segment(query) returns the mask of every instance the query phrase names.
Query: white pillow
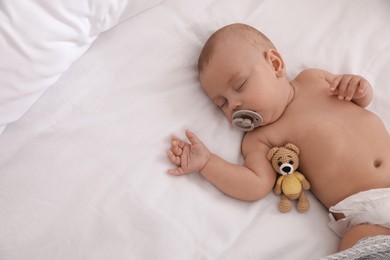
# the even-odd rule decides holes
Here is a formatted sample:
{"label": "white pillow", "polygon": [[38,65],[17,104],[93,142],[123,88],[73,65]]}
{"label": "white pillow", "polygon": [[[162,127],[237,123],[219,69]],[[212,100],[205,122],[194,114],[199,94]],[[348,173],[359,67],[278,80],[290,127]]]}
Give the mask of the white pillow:
{"label": "white pillow", "polygon": [[162,0],[18,0],[1,0],[0,6],[0,135],[8,124],[18,120],[44,92],[47,88],[55,83],[63,72],[68,69],[71,64],[87,50],[100,33],[129,18],[141,12],[158,4]]}

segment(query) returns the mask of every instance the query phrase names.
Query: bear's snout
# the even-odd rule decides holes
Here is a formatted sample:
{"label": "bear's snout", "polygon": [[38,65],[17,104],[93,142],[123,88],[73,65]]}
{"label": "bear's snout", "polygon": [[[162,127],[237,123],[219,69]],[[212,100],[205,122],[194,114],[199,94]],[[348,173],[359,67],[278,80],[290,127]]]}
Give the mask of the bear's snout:
{"label": "bear's snout", "polygon": [[291,174],[293,171],[293,167],[292,165],[288,163],[285,163],[281,165],[279,169],[280,169],[281,173],[281,174],[286,175]]}

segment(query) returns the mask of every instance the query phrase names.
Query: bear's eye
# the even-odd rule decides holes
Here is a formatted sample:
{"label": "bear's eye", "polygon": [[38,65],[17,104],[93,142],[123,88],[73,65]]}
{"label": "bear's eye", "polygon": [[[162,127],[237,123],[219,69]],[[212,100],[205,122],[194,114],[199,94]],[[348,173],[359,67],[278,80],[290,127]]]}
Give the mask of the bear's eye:
{"label": "bear's eye", "polygon": [[281,166],[282,164],[282,162],[278,162],[278,166]]}
{"label": "bear's eye", "polygon": [[294,164],[294,161],[292,160],[289,161],[290,164]]}

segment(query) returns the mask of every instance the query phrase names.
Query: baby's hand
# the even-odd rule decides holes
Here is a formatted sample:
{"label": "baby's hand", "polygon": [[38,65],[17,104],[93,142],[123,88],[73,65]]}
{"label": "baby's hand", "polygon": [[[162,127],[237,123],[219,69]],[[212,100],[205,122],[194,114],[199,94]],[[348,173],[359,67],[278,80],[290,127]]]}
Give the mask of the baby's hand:
{"label": "baby's hand", "polygon": [[187,129],[186,135],[190,142],[190,143],[185,142],[174,136],[172,138],[171,144],[171,148],[168,152],[168,157],[171,162],[177,166],[177,168],[168,170],[168,173],[174,175],[181,175],[193,172],[199,172],[206,165],[210,158],[210,152],[197,136],[188,130]]}
{"label": "baby's hand", "polygon": [[339,99],[349,101],[362,98],[366,96],[369,83],[367,80],[360,76],[356,75],[348,74],[340,75],[336,76],[330,84],[330,94],[338,96]]}

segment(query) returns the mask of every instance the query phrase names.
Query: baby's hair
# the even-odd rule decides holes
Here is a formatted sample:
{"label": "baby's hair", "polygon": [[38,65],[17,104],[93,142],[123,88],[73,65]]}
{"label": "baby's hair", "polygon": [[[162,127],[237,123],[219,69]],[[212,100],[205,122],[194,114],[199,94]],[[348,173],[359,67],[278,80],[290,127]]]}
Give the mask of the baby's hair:
{"label": "baby's hair", "polygon": [[244,24],[237,23],[225,26],[215,32],[209,37],[204,46],[202,50],[198,59],[198,72],[201,72],[203,68],[210,60],[218,43],[222,41],[227,41],[232,34],[236,34],[249,41],[255,48],[264,49],[276,49],[274,45],[269,38],[262,33],[256,29],[248,25]]}

